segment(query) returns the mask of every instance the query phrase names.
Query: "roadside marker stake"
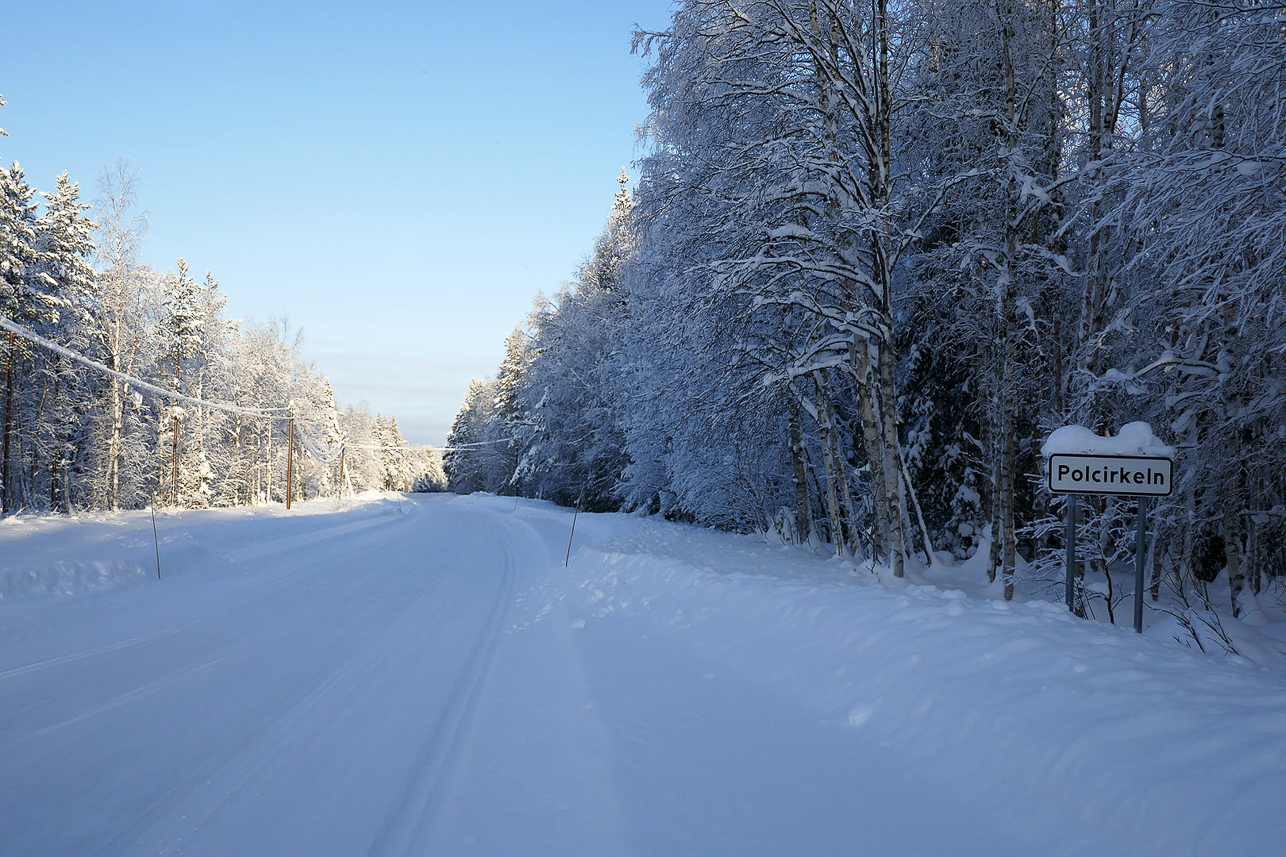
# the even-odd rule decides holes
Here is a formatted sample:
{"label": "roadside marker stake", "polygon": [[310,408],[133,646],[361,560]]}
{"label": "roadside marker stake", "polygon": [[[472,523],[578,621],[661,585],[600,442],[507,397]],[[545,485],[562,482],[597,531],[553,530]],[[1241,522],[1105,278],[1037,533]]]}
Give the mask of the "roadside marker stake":
{"label": "roadside marker stake", "polygon": [[154,503],[154,498],[153,503],[149,505],[152,519],[154,534],[154,544],[156,552],[156,559],[158,580],[161,580],[161,567],[159,555],[159,538],[157,535],[157,530],[155,518]]}
{"label": "roadside marker stake", "polygon": [[569,566],[570,552],[576,523],[580,508],[583,501],[585,490],[585,484],[583,483],[581,492],[576,505],[567,549],[567,553],[565,559],[565,568]]}

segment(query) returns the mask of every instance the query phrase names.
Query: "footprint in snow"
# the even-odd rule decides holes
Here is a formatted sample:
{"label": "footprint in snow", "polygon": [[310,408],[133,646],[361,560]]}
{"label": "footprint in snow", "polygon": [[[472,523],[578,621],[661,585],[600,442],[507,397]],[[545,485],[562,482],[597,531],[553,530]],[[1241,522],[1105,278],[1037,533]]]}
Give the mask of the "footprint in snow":
{"label": "footprint in snow", "polygon": [[875,712],[875,706],[868,704],[858,704],[851,708],[848,714],[848,722],[851,727],[862,727],[871,720]]}

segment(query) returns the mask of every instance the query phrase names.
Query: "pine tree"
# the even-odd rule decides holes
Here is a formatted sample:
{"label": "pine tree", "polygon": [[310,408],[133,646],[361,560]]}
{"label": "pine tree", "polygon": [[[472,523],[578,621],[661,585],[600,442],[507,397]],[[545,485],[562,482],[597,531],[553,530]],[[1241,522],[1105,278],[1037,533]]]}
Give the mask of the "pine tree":
{"label": "pine tree", "polygon": [[[33,201],[34,189],[28,185],[20,165],[16,161],[11,168],[0,167],[0,314],[13,321],[28,326],[57,319],[57,300],[43,289],[46,283],[38,275],[36,264],[38,258],[36,205]],[[18,474],[15,462],[17,456],[20,396],[18,372],[29,351],[27,344],[10,331],[4,341],[4,418],[0,433],[0,512],[6,515],[21,502]]]}
{"label": "pine tree", "polygon": [[[64,172],[57,177],[55,192],[42,194],[46,201],[45,210],[37,222],[38,275],[46,291],[57,299],[58,319],[44,332],[63,344],[83,352],[91,349],[88,333],[92,310],[98,294],[97,279],[88,261],[95,250],[92,238],[93,223],[85,214],[92,206],[81,202],[79,186]],[[73,455],[70,438],[77,428],[75,421],[77,413],[72,396],[87,397],[92,388],[83,372],[57,355],[42,354],[52,388],[44,426],[38,428],[48,433],[49,483],[49,508],[69,511],[71,493],[67,470]]]}
{"label": "pine tree", "polygon": [[[171,273],[166,279],[163,303],[163,315],[158,325],[159,354],[164,362],[173,367],[173,387],[176,392],[183,392],[181,375],[184,359],[190,357],[203,357],[201,298],[199,286],[190,275],[185,259],[177,259],[177,273]],[[167,410],[172,426],[171,473],[169,481],[171,503],[178,506],[180,481],[179,464],[179,426],[181,418],[185,416],[185,409],[173,403]]]}

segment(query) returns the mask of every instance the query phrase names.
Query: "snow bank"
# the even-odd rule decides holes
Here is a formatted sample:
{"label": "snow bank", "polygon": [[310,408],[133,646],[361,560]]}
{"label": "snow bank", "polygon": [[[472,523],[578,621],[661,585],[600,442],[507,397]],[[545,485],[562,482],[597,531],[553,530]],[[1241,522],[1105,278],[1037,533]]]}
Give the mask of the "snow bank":
{"label": "snow bank", "polygon": [[[621,515],[580,514],[569,568],[562,567],[573,513],[511,498],[434,496],[326,516],[251,510],[158,515],[163,561],[189,548],[193,572],[162,585],[35,604],[0,603],[0,742],[14,758],[0,768],[0,853],[250,853],[639,854],[1120,855],[1272,854],[1286,837],[1279,799],[1286,785],[1285,674],[1187,650],[1170,641],[1075,619],[1056,604],[1005,602],[905,580],[896,588],[845,562],[747,538]],[[88,521],[10,521],[0,526],[0,566],[51,567],[46,560],[153,552],[150,517],[132,513]],[[446,845],[413,848],[399,831],[417,819]]]}
{"label": "snow bank", "polygon": [[[823,720],[861,733],[883,748],[896,748],[910,768],[927,772],[948,794],[987,794],[1017,838],[1043,854],[1119,854],[1270,853],[1286,832],[1276,802],[1286,778],[1286,682],[1239,659],[1221,660],[1127,631],[1077,620],[1056,604],[973,600],[962,592],[912,584],[894,590],[838,561],[816,561],[797,550],[752,545],[747,539],[662,526],[598,529],[595,521],[584,527],[587,544],[572,556],[572,576],[553,582],[532,602],[564,604],[579,634],[607,633],[606,625],[624,622],[645,640],[663,636],[683,643],[696,656],[813,706]],[[1154,451],[1134,428],[1113,450]],[[593,636],[588,646],[606,645],[606,638]]]}
{"label": "snow bank", "polygon": [[370,491],[345,502],[346,516],[335,515],[336,502],[328,498],[297,503],[289,512],[280,504],[233,509],[157,510],[155,536],[151,514],[148,510],[68,516],[23,514],[0,519],[0,603],[76,595],[141,584],[157,577],[158,555],[162,578],[171,578],[196,568],[216,575],[274,552],[303,547],[323,539],[335,539],[376,525],[387,516],[400,514],[398,495]]}
{"label": "snow bank", "polygon": [[1175,449],[1159,440],[1148,423],[1137,421],[1123,426],[1116,437],[1103,437],[1080,425],[1068,425],[1055,430],[1042,446],[1042,454],[1046,457],[1056,454],[1073,454],[1171,457]]}

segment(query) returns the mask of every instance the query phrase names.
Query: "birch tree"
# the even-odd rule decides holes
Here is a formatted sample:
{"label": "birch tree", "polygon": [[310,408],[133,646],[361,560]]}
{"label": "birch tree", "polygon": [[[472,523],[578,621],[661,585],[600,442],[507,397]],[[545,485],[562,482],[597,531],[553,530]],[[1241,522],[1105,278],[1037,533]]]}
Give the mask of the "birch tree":
{"label": "birch tree", "polygon": [[[137,210],[137,172],[129,162],[119,159],[109,168],[105,168],[98,181],[99,196],[95,201],[97,279],[100,291],[91,311],[90,334],[108,368],[132,375],[137,369],[146,339],[143,327],[145,294],[152,276],[139,259],[140,246],[147,229],[147,217]],[[122,467],[127,419],[128,393],[122,382],[114,378],[105,380],[106,399],[98,433],[106,450],[98,469],[95,505],[114,510],[122,507]]]}

